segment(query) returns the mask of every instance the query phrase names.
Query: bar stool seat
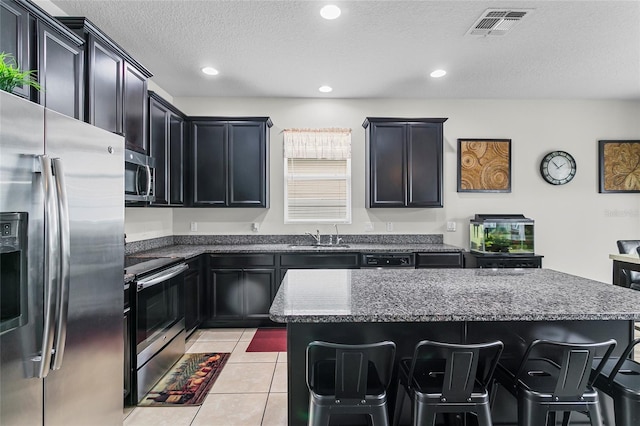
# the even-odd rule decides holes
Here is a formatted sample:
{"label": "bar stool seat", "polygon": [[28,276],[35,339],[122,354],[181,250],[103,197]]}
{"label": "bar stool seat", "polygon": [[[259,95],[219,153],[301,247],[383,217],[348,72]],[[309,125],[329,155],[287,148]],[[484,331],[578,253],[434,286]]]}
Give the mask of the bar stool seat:
{"label": "bar stool seat", "polygon": [[504,346],[501,341],[477,344],[451,344],[424,340],[417,344],[412,358],[402,359],[399,364],[399,381],[394,418],[394,425],[398,425],[402,414],[404,396],[408,395],[411,400],[413,425],[435,425],[437,413],[473,413],[477,416],[479,426],[491,426],[489,395],[487,388]]}
{"label": "bar stool seat", "polygon": [[602,369],[596,378],[594,386],[603,392],[612,397],[614,404],[615,422],[616,426],[635,426],[640,425],[640,363],[629,358],[628,357],[636,345],[640,344],[640,339],[636,339],[627,346],[619,358],[611,358],[606,361]]}
{"label": "bar stool seat", "polygon": [[387,341],[370,344],[352,345],[315,341],[307,345],[306,360],[306,379],[310,394],[309,415],[308,425],[327,426],[332,415],[349,415],[364,414],[370,417],[374,426],[389,426],[387,406],[387,390],[393,369],[396,347],[393,342]]}
{"label": "bar stool seat", "polygon": [[[583,412],[588,415],[592,426],[602,426],[602,416],[597,392],[593,388],[593,381],[605,364],[616,344],[615,340],[611,339],[603,342],[576,344],[543,340],[536,340],[530,344],[521,360],[506,359],[499,362],[494,375],[495,381],[503,386],[517,398],[518,406],[518,426],[546,426],[548,416],[555,425],[555,412],[564,412],[563,425],[568,425],[571,411]],[[593,375],[590,374],[596,352],[606,350],[605,354],[597,364]]]}

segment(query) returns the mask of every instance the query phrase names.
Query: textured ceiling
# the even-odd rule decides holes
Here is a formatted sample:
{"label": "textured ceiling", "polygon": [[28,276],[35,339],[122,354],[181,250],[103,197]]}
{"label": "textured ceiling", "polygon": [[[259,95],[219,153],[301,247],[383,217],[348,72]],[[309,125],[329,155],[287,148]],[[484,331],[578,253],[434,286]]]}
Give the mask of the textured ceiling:
{"label": "textured ceiling", "polygon": [[[53,4],[70,16],[86,16],[154,74],[153,81],[173,96],[388,98],[545,98],[568,99],[640,99],[640,0],[572,1],[297,1],[91,0],[52,0]],[[534,9],[508,34],[501,37],[477,37],[464,35],[487,8]],[[319,9],[329,2],[342,7],[342,16],[333,22],[320,18]],[[430,79],[427,74],[435,68],[444,68],[449,72],[443,79]],[[221,73],[213,78],[199,72],[205,64],[217,68]],[[324,83],[334,88],[333,93],[323,94],[316,89]]]}

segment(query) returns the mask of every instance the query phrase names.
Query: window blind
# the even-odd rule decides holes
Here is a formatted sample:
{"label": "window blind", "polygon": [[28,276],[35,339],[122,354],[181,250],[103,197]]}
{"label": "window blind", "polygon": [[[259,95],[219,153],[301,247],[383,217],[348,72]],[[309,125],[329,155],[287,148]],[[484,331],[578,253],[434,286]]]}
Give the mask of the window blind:
{"label": "window blind", "polygon": [[285,130],[285,180],[285,223],[351,223],[351,171],[350,148],[350,132],[339,129],[339,131],[324,130],[312,131],[299,131]]}

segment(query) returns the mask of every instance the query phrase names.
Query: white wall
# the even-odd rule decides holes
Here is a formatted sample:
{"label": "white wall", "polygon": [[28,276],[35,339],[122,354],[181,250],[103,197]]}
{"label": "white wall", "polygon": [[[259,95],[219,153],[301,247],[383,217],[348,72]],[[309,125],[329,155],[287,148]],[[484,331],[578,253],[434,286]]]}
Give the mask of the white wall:
{"label": "white wall", "polygon": [[[617,251],[615,244],[616,239],[640,239],[640,194],[598,194],[597,142],[601,139],[640,139],[640,102],[605,101],[493,100],[438,100],[392,99],[362,100],[320,99],[208,98],[175,98],[173,103],[187,115],[270,116],[274,124],[271,130],[271,209],[126,209],[127,233],[130,241],[169,234],[251,234],[250,223],[259,222],[261,234],[302,233],[319,228],[323,232],[330,232],[331,226],[304,226],[283,224],[282,130],[286,128],[309,127],[347,127],[352,129],[353,224],[340,226],[342,233],[364,233],[364,222],[373,222],[376,234],[386,232],[386,222],[392,222],[396,233],[442,233],[446,243],[468,248],[468,221],[476,213],[521,213],[535,220],[536,252],[545,256],[543,266],[603,281],[611,281],[611,264],[607,254]],[[444,209],[365,209],[365,158],[363,121],[367,116],[388,117],[449,117],[444,126],[445,145],[444,168]],[[457,193],[456,188],[457,167],[456,144],[458,138],[504,138],[512,140],[512,193]],[[539,174],[539,162],[551,150],[566,150],[576,158],[578,171],[573,181],[563,186],[553,186],[544,182]],[[446,232],[446,221],[456,221],[457,232]],[[198,232],[190,232],[190,222],[198,222]]]}

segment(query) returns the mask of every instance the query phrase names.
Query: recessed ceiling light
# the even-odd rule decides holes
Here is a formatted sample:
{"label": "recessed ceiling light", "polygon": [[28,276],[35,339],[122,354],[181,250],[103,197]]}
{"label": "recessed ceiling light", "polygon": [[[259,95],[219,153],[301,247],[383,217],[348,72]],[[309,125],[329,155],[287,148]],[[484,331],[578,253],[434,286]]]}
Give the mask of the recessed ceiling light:
{"label": "recessed ceiling light", "polygon": [[331,92],[333,90],[330,86],[324,85],[318,89],[320,92],[327,93]]}
{"label": "recessed ceiling light", "polygon": [[204,67],[200,70],[205,74],[210,75],[218,75],[219,73],[220,72],[216,69],[212,67]]}
{"label": "recessed ceiling light", "polygon": [[444,70],[440,69],[436,70],[434,70],[434,71],[430,73],[430,76],[434,78],[438,78],[442,77],[448,73]]}
{"label": "recessed ceiling light", "polygon": [[323,18],[328,20],[332,20],[337,18],[341,15],[341,11],[340,8],[335,5],[327,5],[322,8],[321,7],[320,13]]}

